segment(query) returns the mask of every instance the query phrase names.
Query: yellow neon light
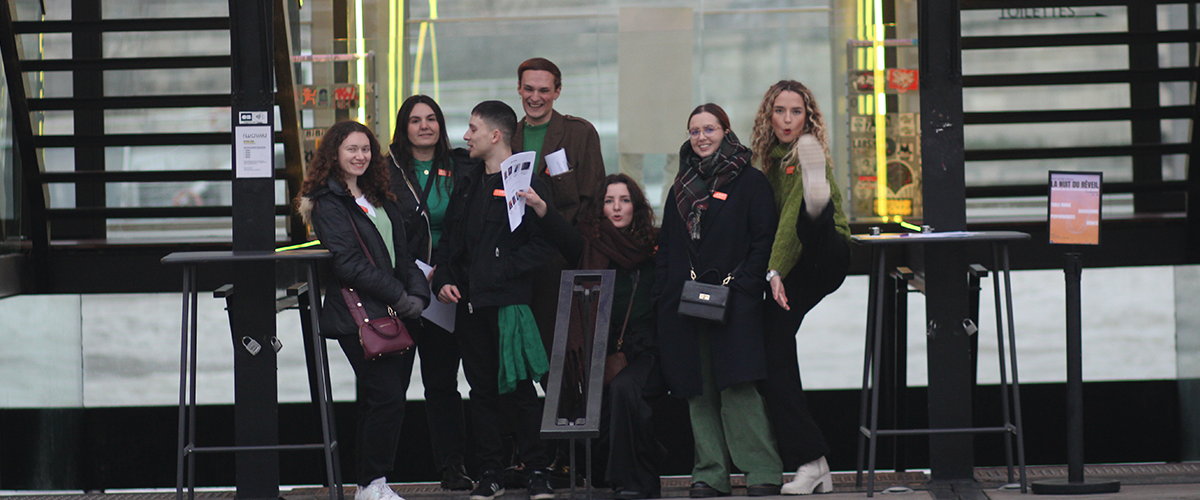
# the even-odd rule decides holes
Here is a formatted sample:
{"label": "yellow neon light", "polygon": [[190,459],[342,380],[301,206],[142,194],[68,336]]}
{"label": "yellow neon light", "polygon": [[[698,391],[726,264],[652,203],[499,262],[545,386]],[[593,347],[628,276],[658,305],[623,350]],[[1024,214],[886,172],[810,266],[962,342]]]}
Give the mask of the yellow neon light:
{"label": "yellow neon light", "polygon": [[423,65],[425,38],[429,25],[427,22],[422,22],[419,28],[417,54],[416,58],[414,62],[412,91],[413,95],[420,94],[420,82]]}
{"label": "yellow neon light", "polygon": [[911,230],[920,232],[922,229],[921,227],[907,222],[903,221],[901,215],[896,215],[892,217],[894,222],[898,223],[901,227]]}
{"label": "yellow neon light", "polygon": [[885,53],[883,44],[884,36],[884,29],[882,11],[882,0],[874,0],[874,11],[872,17],[874,22],[873,37],[873,48],[875,59],[873,75],[874,89],[876,97],[875,111],[876,175],[876,212],[886,218],[889,214],[887,199],[887,162],[886,139],[886,83],[884,79]]}
{"label": "yellow neon light", "polygon": [[358,116],[358,121],[365,123],[366,119],[365,92],[365,83],[366,79],[365,64],[365,43],[363,19],[363,0],[355,0],[355,15],[356,47],[359,57],[357,60],[357,78],[359,99]]}
{"label": "yellow neon light", "polygon": [[[402,40],[397,30],[401,20],[397,19],[403,14],[403,0],[399,2],[389,2],[388,29],[388,87],[386,95],[388,96],[388,105],[392,108],[397,108],[400,101],[400,89],[403,85],[397,85],[397,81],[402,83],[403,55],[400,50]],[[394,136],[397,124],[389,119],[390,124],[388,137]]]}
{"label": "yellow neon light", "polygon": [[[434,97],[435,101],[440,100],[440,83],[438,57],[438,52],[436,38],[436,25],[431,25],[430,34],[431,53],[434,84]],[[437,0],[430,0],[431,19],[438,19]]]}
{"label": "yellow neon light", "polygon": [[[421,73],[425,50],[426,33],[428,33],[431,52],[434,91],[433,92],[435,101],[440,99],[440,81],[437,46],[436,41],[436,26],[427,22],[421,22],[418,40],[417,57],[415,63],[413,82],[413,94],[419,94]],[[438,20],[437,0],[430,0],[430,20]]]}

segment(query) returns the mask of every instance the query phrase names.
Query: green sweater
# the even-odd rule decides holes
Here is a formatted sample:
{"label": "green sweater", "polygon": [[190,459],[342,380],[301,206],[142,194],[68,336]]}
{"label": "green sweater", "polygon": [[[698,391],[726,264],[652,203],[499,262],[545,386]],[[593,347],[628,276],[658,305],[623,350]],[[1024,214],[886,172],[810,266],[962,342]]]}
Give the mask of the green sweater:
{"label": "green sweater", "polygon": [[[795,164],[790,175],[786,166],[780,166],[780,160],[790,151],[787,146],[777,145],[765,160],[764,165],[768,162],[773,166],[766,174],[775,198],[779,221],[768,267],[779,272],[785,278],[798,261],[802,252],[802,245],[796,233],[796,222],[800,214],[803,197],[803,187],[802,176],[799,166]],[[831,162],[827,158],[826,167],[826,177],[830,185],[830,194],[834,209],[834,222],[839,233],[849,241],[850,235],[848,220],[842,208],[842,195],[834,174]]]}

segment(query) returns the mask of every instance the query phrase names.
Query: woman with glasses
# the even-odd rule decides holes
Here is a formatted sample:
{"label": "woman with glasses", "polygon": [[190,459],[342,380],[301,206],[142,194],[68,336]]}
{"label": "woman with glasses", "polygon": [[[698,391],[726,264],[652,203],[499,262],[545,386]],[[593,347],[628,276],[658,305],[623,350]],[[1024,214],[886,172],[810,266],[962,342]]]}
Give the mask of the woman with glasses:
{"label": "woman with glasses", "polygon": [[760,382],[785,470],[798,470],[793,480],[782,487],[783,494],[806,494],[832,491],[832,479],[825,456],[830,449],[807,407],[801,383],[797,353],[796,335],[804,316],[821,300],[840,286],[846,275],[850,258],[848,221],[842,210],[842,200],[828,155],[827,130],[812,92],[800,82],[784,80],[767,89],[757,114],[751,141],[755,160],[770,182],[779,219],[765,279],[770,285],[772,301],[767,301],[765,325],[768,378]]}
{"label": "woman with glasses", "polygon": [[[657,305],[658,337],[663,375],[672,394],[687,399],[695,443],[695,457],[690,495],[693,499],[731,494],[730,473],[735,466],[746,474],[747,496],[779,495],[782,471],[763,401],[754,383],[767,377],[762,318],[767,283],[763,281],[777,224],[771,189],[766,177],[750,164],[751,154],[730,129],[728,116],[718,105],[710,103],[695,108],[687,122],[688,139],[680,149],[680,167],[668,197],[660,233],[653,296]],[[711,284],[724,284],[729,289],[724,322],[699,319],[679,314],[684,283],[692,279]]]}

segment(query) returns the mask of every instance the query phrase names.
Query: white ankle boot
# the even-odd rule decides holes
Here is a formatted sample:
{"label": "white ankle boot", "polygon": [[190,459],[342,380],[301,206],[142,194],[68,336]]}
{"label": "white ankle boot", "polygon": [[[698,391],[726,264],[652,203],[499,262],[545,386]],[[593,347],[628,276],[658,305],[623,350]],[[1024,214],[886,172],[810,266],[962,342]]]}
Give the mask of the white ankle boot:
{"label": "white ankle boot", "polygon": [[800,466],[792,481],[782,485],[781,493],[787,495],[804,495],[814,493],[828,493],[833,491],[832,477],[826,460],[824,456]]}
{"label": "white ankle boot", "polygon": [[795,147],[802,172],[803,194],[809,216],[814,219],[819,216],[824,209],[830,198],[830,186],[826,177],[826,158],[824,148],[813,134],[805,134],[798,139]]}

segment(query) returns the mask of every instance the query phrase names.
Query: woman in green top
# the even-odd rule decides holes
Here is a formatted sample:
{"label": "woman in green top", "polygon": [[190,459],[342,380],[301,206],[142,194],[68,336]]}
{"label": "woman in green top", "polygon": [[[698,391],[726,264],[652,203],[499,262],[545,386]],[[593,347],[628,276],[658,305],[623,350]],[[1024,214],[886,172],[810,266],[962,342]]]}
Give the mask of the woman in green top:
{"label": "woman in green top", "polygon": [[765,94],[755,119],[751,142],[754,160],[766,175],[774,194],[779,221],[765,279],[769,282],[774,303],[766,304],[765,335],[768,378],[759,384],[763,392],[785,470],[797,469],[796,477],[781,488],[783,494],[803,494],[832,491],[832,482],[825,456],[829,448],[807,407],[801,384],[797,353],[796,334],[805,315],[822,299],[842,284],[849,265],[849,227],[828,153],[827,128],[812,92],[800,82],[785,79],[773,85]]}
{"label": "woman in green top", "polygon": [[[444,217],[454,183],[473,163],[465,149],[451,149],[442,111],[433,99],[424,95],[414,95],[404,101],[396,116],[396,129],[389,150],[391,189],[403,209],[408,247],[415,258],[426,263],[432,262],[442,230]],[[441,488],[455,490],[470,490],[474,485],[465,472],[463,455],[465,442],[462,395],[458,392],[459,351],[452,335],[439,326],[421,317],[405,322],[417,346],[427,406],[427,414],[436,465],[442,469]]]}

